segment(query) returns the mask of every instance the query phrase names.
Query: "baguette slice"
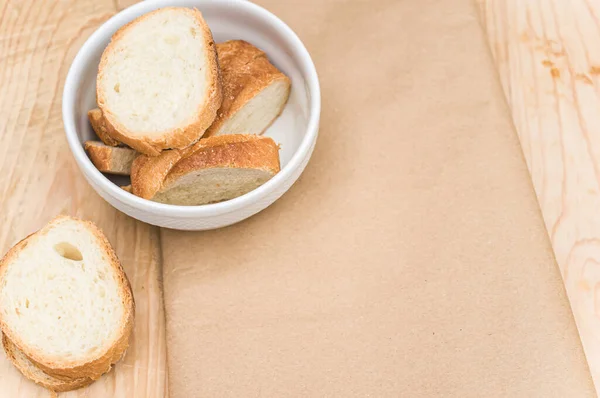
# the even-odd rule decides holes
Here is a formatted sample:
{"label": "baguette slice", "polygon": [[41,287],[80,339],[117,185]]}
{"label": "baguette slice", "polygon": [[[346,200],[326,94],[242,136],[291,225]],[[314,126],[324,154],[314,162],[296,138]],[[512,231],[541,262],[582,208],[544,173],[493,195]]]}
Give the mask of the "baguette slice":
{"label": "baguette slice", "polygon": [[223,102],[215,120],[204,135],[205,138],[224,134],[262,134],[281,113],[289,97],[291,85],[290,79],[270,63],[265,53],[251,44],[242,40],[234,40],[223,43],[217,44],[217,50],[223,85]]}
{"label": "baguette slice", "polygon": [[212,123],[222,102],[221,84],[215,46],[211,32],[199,11],[195,9],[174,7],[168,7],[151,12],[136,19],[116,32],[101,58],[97,80],[97,101],[105,119],[108,133],[113,138],[145,154],[156,156],[165,148],[185,148],[198,140]]}
{"label": "baguette slice", "polygon": [[92,127],[94,131],[98,137],[105,145],[112,146],[118,146],[120,143],[109,135],[107,129],[103,115],[101,110],[96,108],[92,110],[88,111],[88,118]]}
{"label": "baguette slice", "polygon": [[64,392],[81,388],[91,384],[94,380],[86,377],[69,380],[67,381],[55,378],[45,373],[34,365],[5,335],[2,335],[2,343],[5,351],[8,357],[15,367],[28,379],[45,388],[54,392]]}
{"label": "baguette slice", "polygon": [[[154,195],[145,197],[158,202],[180,205],[200,205],[228,200],[242,195],[254,189],[263,184],[276,174],[280,169],[278,146],[271,138],[254,135],[225,135],[201,140],[193,146],[188,154],[172,166],[166,177]],[[134,189],[134,194],[138,194],[141,186],[150,183],[146,180],[136,181],[132,172],[132,185]]]}
{"label": "baguette slice", "polygon": [[163,151],[159,156],[153,156],[141,155],[135,159],[132,165],[131,176],[131,192],[135,195],[143,198],[150,199],[162,188],[165,179],[171,170],[179,161],[192,152],[194,146],[181,150],[176,149]]}
{"label": "baguette slice", "polygon": [[92,162],[98,170],[105,173],[121,175],[129,175],[131,172],[131,166],[134,160],[139,154],[139,153],[132,149],[124,147],[111,147],[97,141],[87,141],[84,146]]}
{"label": "baguette slice", "polygon": [[60,215],[43,228],[15,245],[0,262],[0,328],[7,338],[37,367],[48,375],[58,379],[69,380],[84,378],[97,379],[124,355],[133,326],[135,306],[129,282],[113,250],[103,233],[92,223]]}

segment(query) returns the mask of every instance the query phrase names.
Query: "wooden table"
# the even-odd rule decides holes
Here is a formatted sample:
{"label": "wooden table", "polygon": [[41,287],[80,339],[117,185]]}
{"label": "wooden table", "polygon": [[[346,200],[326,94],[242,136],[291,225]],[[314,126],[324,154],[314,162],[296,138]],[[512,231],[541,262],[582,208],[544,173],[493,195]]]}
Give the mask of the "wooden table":
{"label": "wooden table", "polygon": [[482,20],[521,142],[546,225],[563,278],[597,391],[600,391],[600,2],[596,0],[479,0]]}
{"label": "wooden table", "polygon": [[[64,81],[73,58],[85,40],[95,29],[127,4],[117,0],[65,0],[61,1],[1,0],[0,5],[0,138],[0,249],[2,253],[25,236],[39,228],[57,214],[68,213],[96,222],[105,232],[115,249],[131,282],[136,302],[136,322],[133,337],[125,360],[116,365],[116,369],[88,388],[64,394],[60,397],[164,397],[166,387],[164,318],[160,285],[161,261],[158,229],[132,219],[118,212],[101,199],[85,181],[69,151],[63,131],[61,101]],[[49,397],[49,392],[26,380],[1,353],[0,358],[0,397]]]}
{"label": "wooden table", "polygon": [[[86,38],[102,23],[134,0],[64,0],[60,1],[0,0],[0,177],[0,250],[4,252],[20,239],[40,227],[57,213],[69,213],[95,221],[103,228],[113,244],[131,280],[137,304],[136,327],[132,343],[125,360],[117,365],[116,370],[86,389],[61,395],[65,397],[161,397],[166,395],[165,337],[160,285],[161,261],[159,231],[119,213],[99,198],[85,182],[69,152],[62,129],[61,98],[64,80],[72,59]],[[600,3],[593,0],[477,0],[493,53],[528,163],[544,217],[563,276],[596,385],[600,386],[600,210]],[[0,391],[3,397],[48,397],[47,392],[24,379],[4,357],[0,354]]]}

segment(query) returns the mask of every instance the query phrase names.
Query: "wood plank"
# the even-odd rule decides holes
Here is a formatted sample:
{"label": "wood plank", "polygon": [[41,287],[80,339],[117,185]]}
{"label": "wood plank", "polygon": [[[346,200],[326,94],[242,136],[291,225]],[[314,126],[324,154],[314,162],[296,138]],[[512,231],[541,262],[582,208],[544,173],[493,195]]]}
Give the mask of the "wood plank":
{"label": "wood plank", "polygon": [[[69,151],[62,125],[61,100],[64,81],[72,60],[87,37],[102,23],[114,14],[117,8],[132,3],[127,0],[66,0],[41,3],[33,0],[0,0],[0,131],[0,249],[3,253],[17,241],[39,228],[55,215],[65,213],[94,221],[102,228],[113,244],[131,282],[136,302],[136,326],[127,355],[111,372],[86,389],[62,394],[61,397],[163,397],[166,389],[164,317],[160,285],[161,261],[158,230],[119,213],[102,200],[84,180]],[[49,397],[48,392],[25,379],[8,361],[4,354],[0,354],[0,397]]]}
{"label": "wood plank", "polygon": [[[592,0],[479,0],[482,19],[519,135],[545,221],[563,278],[596,387],[600,392],[600,2]],[[548,333],[562,333],[558,330]]]}

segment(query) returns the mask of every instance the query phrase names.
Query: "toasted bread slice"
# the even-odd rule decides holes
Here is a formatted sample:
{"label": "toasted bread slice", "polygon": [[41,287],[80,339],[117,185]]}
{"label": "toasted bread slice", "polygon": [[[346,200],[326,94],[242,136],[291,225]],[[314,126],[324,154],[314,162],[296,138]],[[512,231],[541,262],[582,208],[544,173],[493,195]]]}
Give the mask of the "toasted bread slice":
{"label": "toasted bread slice", "polygon": [[114,147],[108,146],[98,141],[87,141],[84,146],[92,162],[99,171],[110,174],[125,175],[129,175],[131,172],[131,166],[134,160],[140,154],[132,149],[124,147]]}
{"label": "toasted bread slice", "polygon": [[[133,194],[146,193],[146,199],[164,203],[180,205],[200,205],[228,200],[242,195],[260,186],[280,171],[278,145],[270,138],[254,135],[224,135],[200,140],[185,156],[174,165],[169,165],[169,171],[163,181],[155,182],[149,175],[137,177],[134,164],[132,175]],[[151,189],[147,189],[148,184],[153,184]]]}
{"label": "toasted bread slice", "polygon": [[142,153],[155,156],[167,148],[185,148],[198,140],[212,123],[222,102],[221,84],[215,45],[210,31],[200,12],[194,8],[168,7],[151,12],[136,19],[116,32],[102,55],[97,78],[97,101],[105,119],[108,133],[113,138],[128,145]]}
{"label": "toasted bread slice", "polygon": [[100,109],[97,108],[92,110],[88,111],[88,118],[92,127],[94,131],[98,137],[105,145],[112,146],[118,146],[120,143],[109,135],[106,127],[104,118]]}
{"label": "toasted bread slice", "polygon": [[217,44],[217,50],[223,85],[223,102],[215,120],[203,137],[227,134],[262,134],[281,113],[289,97],[291,85],[290,79],[270,63],[265,53],[251,44],[241,40],[234,40],[223,43]]}
{"label": "toasted bread slice", "polygon": [[103,233],[92,223],[60,215],[43,228],[15,245],[0,262],[0,328],[10,341],[37,367],[45,373],[58,379],[71,379],[88,378],[96,380],[124,355],[134,323],[134,300],[128,280],[113,250]]}
{"label": "toasted bread slice", "polygon": [[47,389],[56,392],[63,392],[82,388],[92,383],[94,380],[86,377],[69,380],[67,381],[55,378],[45,373],[34,365],[5,335],[2,335],[2,343],[5,351],[8,357],[13,364],[26,378]]}

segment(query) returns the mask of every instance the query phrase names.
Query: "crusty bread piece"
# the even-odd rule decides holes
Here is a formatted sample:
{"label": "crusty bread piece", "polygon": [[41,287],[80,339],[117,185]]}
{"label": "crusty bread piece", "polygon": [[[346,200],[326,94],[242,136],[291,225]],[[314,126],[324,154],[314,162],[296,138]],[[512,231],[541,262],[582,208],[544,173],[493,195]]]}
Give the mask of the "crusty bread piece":
{"label": "crusty bread piece", "polygon": [[[158,183],[148,174],[137,175],[132,171],[132,183],[134,195],[146,194],[145,198],[159,202],[180,205],[199,205],[227,200],[240,196],[260,186],[276,174],[280,169],[278,146],[271,138],[254,135],[224,135],[200,140],[184,157],[173,165],[168,165],[169,171],[164,180]],[[146,187],[152,185],[152,190]]]}
{"label": "crusty bread piece", "polygon": [[2,335],[2,343],[5,351],[8,357],[15,367],[27,378],[47,389],[56,392],[63,392],[81,388],[91,384],[94,380],[86,377],[69,380],[68,381],[55,378],[45,373],[34,365],[5,335]]}
{"label": "crusty bread piece", "polygon": [[108,146],[98,141],[86,141],[84,147],[92,162],[98,170],[105,173],[123,175],[129,175],[131,172],[131,166],[134,160],[140,154],[132,149],[124,147],[114,147]]}
{"label": "crusty bread piece", "polygon": [[215,120],[204,135],[204,138],[224,134],[262,134],[281,113],[289,96],[291,84],[290,79],[270,63],[265,53],[251,44],[242,40],[234,40],[217,44],[218,59],[220,64],[223,87],[223,102]]}
{"label": "crusty bread piece", "polygon": [[58,379],[69,380],[84,378],[97,379],[124,355],[133,326],[135,305],[129,282],[112,248],[103,233],[92,223],[79,220],[66,216],[59,216],[43,228],[15,245],[0,262],[0,328],[10,341],[37,367],[45,373]]}
{"label": "crusty bread piece", "polygon": [[141,155],[135,159],[132,165],[131,176],[131,192],[137,196],[148,199],[152,198],[161,188],[166,177],[173,167],[183,158],[193,150],[193,146],[182,150],[177,149],[164,151],[158,156],[153,156]]}
{"label": "crusty bread piece", "polygon": [[199,11],[195,9],[168,6],[141,16],[117,31],[102,55],[97,78],[97,102],[104,116],[108,132],[113,138],[128,145],[142,153],[155,156],[167,148],[184,148],[198,140],[212,123],[222,102],[221,83],[215,46],[211,32]]}
{"label": "crusty bread piece", "polygon": [[109,135],[106,127],[104,118],[100,109],[97,108],[92,110],[88,111],[88,118],[93,129],[96,134],[101,141],[105,144],[109,146],[118,146],[120,143]]}

